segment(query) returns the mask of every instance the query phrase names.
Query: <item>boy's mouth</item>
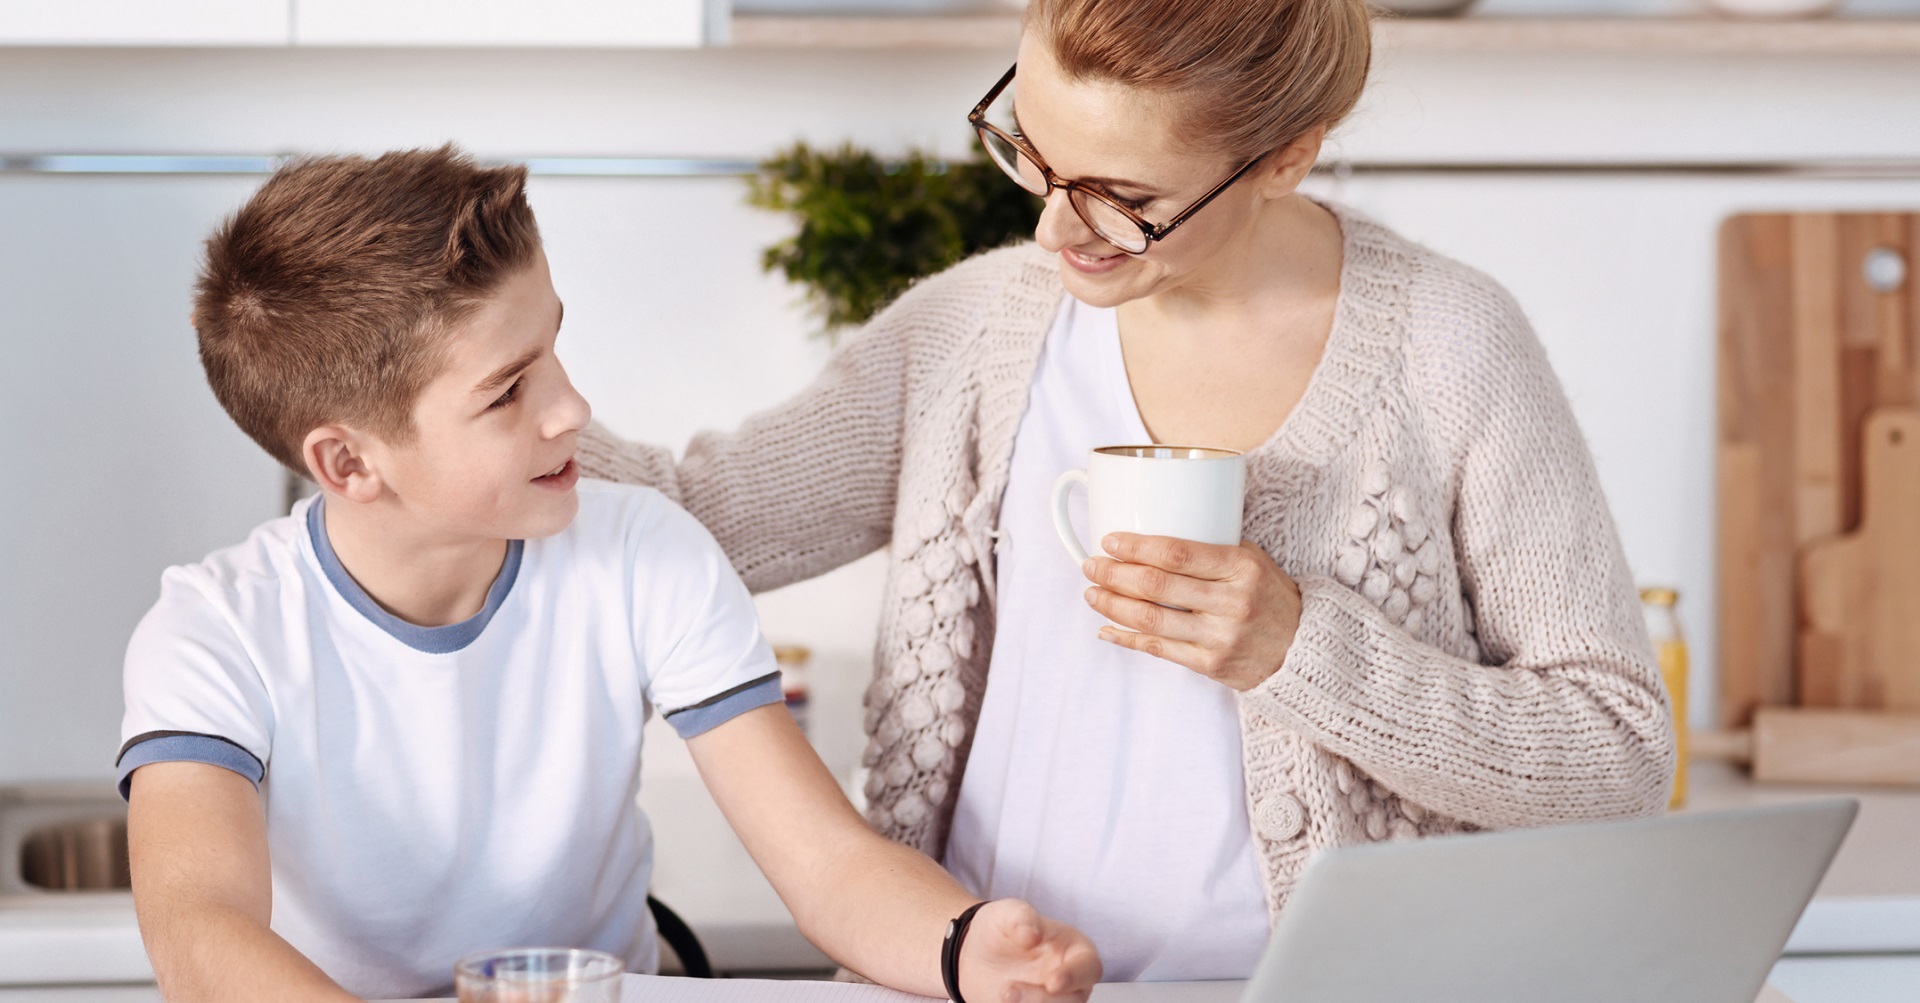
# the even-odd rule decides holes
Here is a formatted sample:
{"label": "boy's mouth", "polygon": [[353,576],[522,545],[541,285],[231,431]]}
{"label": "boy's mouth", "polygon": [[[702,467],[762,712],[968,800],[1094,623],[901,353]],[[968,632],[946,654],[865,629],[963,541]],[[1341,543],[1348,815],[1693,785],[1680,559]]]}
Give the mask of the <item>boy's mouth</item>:
{"label": "boy's mouth", "polygon": [[569,457],[565,462],[547,473],[533,479],[533,483],[546,487],[565,490],[572,487],[578,481],[578,468],[573,458]]}

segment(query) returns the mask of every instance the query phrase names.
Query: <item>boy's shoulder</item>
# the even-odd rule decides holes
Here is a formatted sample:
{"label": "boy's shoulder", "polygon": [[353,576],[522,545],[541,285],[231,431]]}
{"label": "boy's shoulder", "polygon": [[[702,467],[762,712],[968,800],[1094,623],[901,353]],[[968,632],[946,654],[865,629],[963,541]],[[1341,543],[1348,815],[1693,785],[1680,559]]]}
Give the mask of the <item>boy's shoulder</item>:
{"label": "boy's shoulder", "polygon": [[645,553],[667,555],[720,550],[709,533],[699,521],[655,488],[597,480],[583,479],[578,483],[579,511],[562,536],[570,541],[576,554],[619,555],[628,560]]}
{"label": "boy's shoulder", "polygon": [[258,525],[241,541],[212,551],[199,561],[167,568],[162,583],[188,584],[203,592],[236,593],[264,587],[271,588],[285,581],[290,574],[298,574],[301,564],[306,512],[316,499],[308,499],[296,504],[291,514],[269,520]]}

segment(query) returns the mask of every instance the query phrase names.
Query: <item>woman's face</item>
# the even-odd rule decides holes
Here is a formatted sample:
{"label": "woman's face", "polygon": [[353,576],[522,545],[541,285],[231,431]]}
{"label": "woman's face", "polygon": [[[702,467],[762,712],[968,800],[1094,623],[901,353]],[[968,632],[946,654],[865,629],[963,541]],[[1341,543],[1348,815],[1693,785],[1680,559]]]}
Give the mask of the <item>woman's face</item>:
{"label": "woman's face", "polygon": [[[1243,165],[1219,154],[1195,150],[1178,140],[1179,101],[1110,82],[1068,80],[1047,46],[1028,36],[1021,41],[1014,109],[1025,138],[1061,180],[1088,180],[1154,225],[1167,222]],[[1292,192],[1291,174],[1263,164],[1220,194],[1164,240],[1154,242],[1140,255],[1126,255],[1094,233],[1074,210],[1064,190],[1052,191],[1036,231],[1038,244],[1059,256],[1064,285],[1077,299],[1095,306],[1111,306],[1204,281],[1251,247],[1250,238],[1264,204]]]}

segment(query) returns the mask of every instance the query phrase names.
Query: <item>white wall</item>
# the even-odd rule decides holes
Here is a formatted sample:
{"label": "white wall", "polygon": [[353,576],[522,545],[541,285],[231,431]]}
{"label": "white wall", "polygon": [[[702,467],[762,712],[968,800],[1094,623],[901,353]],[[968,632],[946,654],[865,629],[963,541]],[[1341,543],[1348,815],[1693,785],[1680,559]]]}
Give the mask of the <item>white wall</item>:
{"label": "white wall", "polygon": [[[0,338],[11,375],[0,399],[0,631],[0,779],[107,776],[117,737],[119,652],[166,564],[195,558],[276,513],[275,468],[225,422],[200,380],[184,315],[198,240],[257,178],[0,178]],[[363,151],[457,139],[483,155],[762,156],[792,139],[963,150],[963,113],[1011,58],[1009,53],[466,52],[0,50],[0,153]],[[1591,439],[1633,563],[1642,580],[1678,583],[1702,664],[1711,664],[1713,225],[1734,207],[1920,206],[1920,183],[1546,176],[1357,178],[1331,189],[1394,225],[1501,278],[1536,320]],[[1335,151],[1373,160],[1920,156],[1920,60],[1663,58],[1386,54],[1373,94]],[[532,188],[569,318],[561,352],[601,416],[621,431],[679,445],[700,427],[726,426],[803,385],[825,357],[791,291],[758,271],[759,249],[783,233],[783,221],[743,206],[737,181],[543,179]],[[844,705],[860,687],[880,574],[873,560],[761,601],[770,635],[813,645],[822,698]]]}

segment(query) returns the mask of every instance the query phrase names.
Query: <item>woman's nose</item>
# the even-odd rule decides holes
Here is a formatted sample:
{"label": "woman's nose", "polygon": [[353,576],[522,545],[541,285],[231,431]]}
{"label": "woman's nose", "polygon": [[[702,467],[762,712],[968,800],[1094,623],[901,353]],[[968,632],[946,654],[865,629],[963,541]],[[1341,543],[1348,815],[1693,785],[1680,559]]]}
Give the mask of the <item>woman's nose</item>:
{"label": "woman's nose", "polygon": [[1064,189],[1055,189],[1047,195],[1045,208],[1036,227],[1036,241],[1047,251],[1056,253],[1064,248],[1083,243],[1096,237],[1071,204],[1069,195]]}

